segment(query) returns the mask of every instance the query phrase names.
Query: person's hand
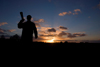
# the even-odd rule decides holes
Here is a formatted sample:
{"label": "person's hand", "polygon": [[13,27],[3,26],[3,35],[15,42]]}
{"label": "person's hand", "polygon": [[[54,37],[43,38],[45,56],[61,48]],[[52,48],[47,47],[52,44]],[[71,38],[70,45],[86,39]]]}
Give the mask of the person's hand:
{"label": "person's hand", "polygon": [[24,19],[21,20],[22,22],[26,20]]}

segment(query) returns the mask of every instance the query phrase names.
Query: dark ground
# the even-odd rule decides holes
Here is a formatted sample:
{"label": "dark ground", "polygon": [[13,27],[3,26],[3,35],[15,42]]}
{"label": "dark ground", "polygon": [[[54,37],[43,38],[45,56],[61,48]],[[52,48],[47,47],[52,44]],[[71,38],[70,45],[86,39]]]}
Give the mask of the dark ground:
{"label": "dark ground", "polygon": [[[19,41],[11,40],[1,40],[0,43],[0,54],[2,61],[3,63],[3,61],[8,63],[12,63],[11,64],[16,62],[17,64],[15,65],[18,65],[18,63],[26,62],[27,63],[23,65],[26,65],[30,60],[30,62],[34,61],[34,62],[38,61],[37,62],[40,66],[39,61],[40,63],[44,61],[50,64],[48,65],[51,65],[54,61],[54,65],[58,60],[58,62],[62,63],[60,62],[65,62],[66,66],[67,65],[71,62],[70,66],[71,65],[75,65],[72,63],[76,63],[75,62],[79,65],[81,62],[82,64],[82,66],[86,63],[90,64],[88,65],[93,65],[88,63],[91,62],[89,61],[94,62],[98,60],[99,61],[100,54],[99,56],[100,50],[100,44],[98,43],[49,43],[35,42],[31,43],[30,47],[28,42],[28,44],[26,43],[22,45]],[[56,64],[59,65],[59,63]],[[77,62],[78,60],[78,64]],[[7,65],[6,63],[5,65]]]}
{"label": "dark ground", "polygon": [[37,49],[41,50],[46,49],[54,49],[61,50],[61,49],[63,50],[66,49],[64,50],[69,49],[73,49],[71,50],[76,49],[99,49],[100,47],[100,43],[49,43],[37,42],[29,43],[25,43],[23,44],[19,42],[21,41],[9,40],[0,40],[0,43],[1,49],[9,50],[10,49],[33,49],[31,50]]}
{"label": "dark ground", "polygon": [[98,59],[100,55],[99,56],[100,50],[100,44],[98,43],[49,43],[35,42],[31,43],[30,47],[29,44],[30,43],[26,43],[22,45],[19,41],[10,40],[6,40],[4,41],[0,41],[0,51],[1,49],[0,54],[2,57],[0,58],[5,58],[10,60],[12,58],[13,60],[13,57],[15,61],[15,59],[18,60],[19,58],[23,58],[25,61],[26,59],[24,58],[30,58],[31,60],[31,58],[35,59],[39,59],[40,61],[40,59],[44,60],[44,57],[46,60],[46,58],[50,60],[51,56],[53,58],[55,58],[59,60],[59,57],[61,60],[61,58],[65,59],[65,58],[69,59],[69,60],[73,58],[77,60],[77,58],[81,60],[83,59],[83,60],[87,58],[90,58],[92,60],[93,58],[97,58]]}

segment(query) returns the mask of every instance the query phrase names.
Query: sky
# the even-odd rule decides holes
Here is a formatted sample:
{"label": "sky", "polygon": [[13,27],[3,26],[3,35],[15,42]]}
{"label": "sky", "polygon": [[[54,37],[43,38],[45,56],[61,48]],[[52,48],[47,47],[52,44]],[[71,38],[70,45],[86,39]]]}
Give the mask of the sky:
{"label": "sky", "polygon": [[22,29],[18,29],[17,25],[21,19],[20,14],[20,12],[24,12],[23,13],[25,20],[26,22],[27,20],[26,18],[28,14],[32,16],[32,19],[31,19],[36,25],[38,32],[38,39],[34,39],[34,41],[52,42],[53,41],[91,41],[89,40],[96,41],[100,41],[100,0],[0,0],[0,35],[5,35],[7,37],[17,34],[21,37]]}

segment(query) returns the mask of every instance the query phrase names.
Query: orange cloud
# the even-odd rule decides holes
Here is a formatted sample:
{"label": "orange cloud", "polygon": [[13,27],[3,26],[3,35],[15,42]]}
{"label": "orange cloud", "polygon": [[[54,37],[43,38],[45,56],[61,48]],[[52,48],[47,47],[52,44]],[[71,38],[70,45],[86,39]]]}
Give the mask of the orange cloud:
{"label": "orange cloud", "polygon": [[75,14],[78,15],[78,13],[73,13],[74,16]]}
{"label": "orange cloud", "polygon": [[82,11],[79,9],[75,9],[74,12],[76,12],[72,14],[75,15],[75,14],[78,15],[80,13],[77,13]]}
{"label": "orange cloud", "polygon": [[12,29],[7,31],[12,32],[17,31],[14,29]]}
{"label": "orange cloud", "polygon": [[58,15],[60,16],[69,15],[73,13],[70,11],[68,12],[63,12]]}
{"label": "orange cloud", "polygon": [[99,8],[100,10],[100,3],[94,7],[92,8]]}
{"label": "orange cloud", "polygon": [[67,14],[67,12],[63,12],[59,14],[59,16],[63,16]]}
{"label": "orange cloud", "polygon": [[46,32],[44,31],[39,31],[39,34],[46,34]]}
{"label": "orange cloud", "polygon": [[38,23],[35,23],[36,27],[40,27],[42,26]]}
{"label": "orange cloud", "polygon": [[77,16],[79,11],[80,12],[82,11],[80,9],[76,9],[75,8],[74,13],[70,12],[72,11],[66,12],[59,13],[59,16],[69,15],[73,14],[74,15],[76,14]]}
{"label": "orange cloud", "polygon": [[9,23],[6,22],[2,22],[1,24],[0,22],[0,26],[7,24]]}
{"label": "orange cloud", "polygon": [[42,27],[38,30],[43,31],[48,31],[46,30],[51,29],[51,27]]}
{"label": "orange cloud", "polygon": [[36,27],[40,27],[42,26],[38,23],[45,22],[44,19],[38,19],[40,20],[33,21],[36,25]]}
{"label": "orange cloud", "polygon": [[77,12],[81,12],[81,10],[80,9],[76,9],[73,11]]}
{"label": "orange cloud", "polygon": [[46,22],[43,20],[45,19],[41,19],[34,21],[34,23]]}
{"label": "orange cloud", "polygon": [[97,6],[100,10],[100,4],[99,4]]}
{"label": "orange cloud", "polygon": [[5,32],[7,31],[5,30],[0,28],[0,34],[7,34]]}

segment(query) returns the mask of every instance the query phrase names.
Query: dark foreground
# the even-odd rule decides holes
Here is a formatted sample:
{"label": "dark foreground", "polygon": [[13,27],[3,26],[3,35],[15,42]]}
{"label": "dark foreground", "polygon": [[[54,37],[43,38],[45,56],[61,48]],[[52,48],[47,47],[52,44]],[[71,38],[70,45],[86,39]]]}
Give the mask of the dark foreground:
{"label": "dark foreground", "polygon": [[[55,59],[57,61],[61,59],[62,60],[66,60],[63,62],[67,61],[69,62],[68,60],[76,62],[79,58],[80,59],[79,62],[85,60],[85,62],[90,58],[91,60],[90,61],[94,59],[92,58],[97,58],[97,60],[100,56],[99,54],[100,52],[100,44],[98,43],[48,43],[34,42],[30,44],[29,43],[21,44],[21,43],[17,41],[12,41],[13,40],[9,41],[0,41],[0,48],[1,52],[0,53],[3,59],[5,61],[4,59],[7,59],[5,60],[9,59],[7,63],[9,62],[9,60],[13,59],[13,61],[19,60],[18,61],[19,62],[23,63],[21,62],[23,61],[19,61],[22,59],[24,61],[26,61],[26,57],[29,61],[30,60],[34,61],[35,60],[43,62],[44,59],[46,59],[45,63],[46,61],[48,64],[47,60],[50,61],[50,60],[53,61]],[[61,60],[60,62],[62,62]]]}
{"label": "dark foreground", "polygon": [[0,41],[0,46],[1,54],[5,56],[12,55],[19,55],[17,56],[24,55],[25,57],[26,54],[30,56],[32,55],[33,56],[34,55],[35,56],[39,55],[37,56],[46,55],[53,55],[51,56],[58,55],[62,55],[62,56],[66,55],[64,56],[69,55],[73,55],[71,56],[75,55],[80,54],[78,55],[83,55],[83,54],[87,56],[87,55],[91,54],[90,55],[94,54],[92,55],[96,55],[100,53],[99,50],[100,52],[100,44],[98,43],[49,43],[35,42],[28,44],[30,43],[21,44],[20,42],[16,41]]}
{"label": "dark foreground", "polygon": [[100,43],[49,43],[37,42],[29,43],[25,43],[23,44],[17,41],[0,41],[2,43],[0,45],[2,49],[60,49],[58,50],[63,49],[99,49],[100,47]]}

